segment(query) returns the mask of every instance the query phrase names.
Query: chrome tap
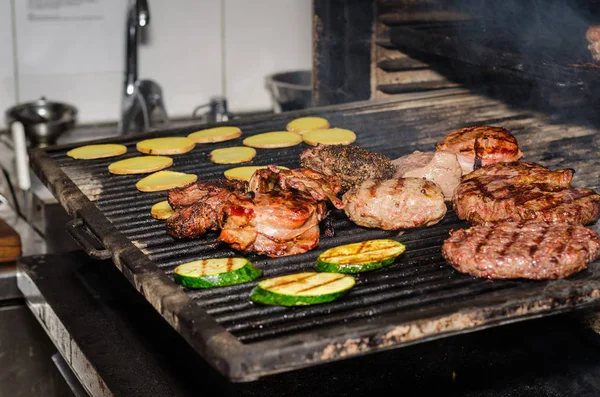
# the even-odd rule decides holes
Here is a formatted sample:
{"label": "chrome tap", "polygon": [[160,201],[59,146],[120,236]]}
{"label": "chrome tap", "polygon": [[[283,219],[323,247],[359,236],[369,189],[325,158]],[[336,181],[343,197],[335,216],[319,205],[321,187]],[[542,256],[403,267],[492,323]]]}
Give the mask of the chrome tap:
{"label": "chrome tap", "polygon": [[152,113],[159,112],[158,117],[164,125],[168,127],[169,121],[163,99],[162,90],[158,84],[151,80],[138,80],[138,59],[139,27],[146,27],[150,21],[150,15],[147,0],[130,0],[128,11],[126,31],[126,59],[121,116],[119,124],[119,133],[124,134],[138,132],[147,132],[150,128],[154,118]]}

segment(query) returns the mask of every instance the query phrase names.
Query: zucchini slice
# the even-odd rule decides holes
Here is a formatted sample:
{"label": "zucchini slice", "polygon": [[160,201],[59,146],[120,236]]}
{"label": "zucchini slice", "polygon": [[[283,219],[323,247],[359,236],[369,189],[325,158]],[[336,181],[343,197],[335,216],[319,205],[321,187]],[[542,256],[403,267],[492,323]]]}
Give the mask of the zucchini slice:
{"label": "zucchini slice", "polygon": [[327,273],[305,272],[277,277],[261,281],[251,292],[250,297],[254,302],[271,305],[288,306],[296,306],[318,304],[329,302],[339,298],[345,294],[348,290],[354,286],[355,280],[353,277],[337,273]]}
{"label": "zucchini slice", "polygon": [[405,251],[405,246],[401,243],[388,239],[378,239],[344,245],[329,249],[322,253],[317,259],[315,267],[318,271],[325,272],[352,273],[357,273],[376,270],[391,264],[401,254]]}
{"label": "zucchini slice", "polygon": [[189,288],[208,288],[226,286],[244,283],[254,280],[262,275],[262,271],[254,266],[251,262],[244,258],[236,257],[238,258],[217,258],[200,260],[179,265],[174,271],[174,276],[175,282]]}

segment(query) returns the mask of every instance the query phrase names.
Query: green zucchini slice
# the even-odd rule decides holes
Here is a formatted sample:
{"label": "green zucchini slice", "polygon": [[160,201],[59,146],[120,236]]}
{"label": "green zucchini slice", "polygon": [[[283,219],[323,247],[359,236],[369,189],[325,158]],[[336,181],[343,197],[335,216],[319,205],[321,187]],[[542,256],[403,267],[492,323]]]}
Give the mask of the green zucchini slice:
{"label": "green zucchini slice", "polygon": [[250,298],[255,302],[271,305],[288,306],[297,306],[318,304],[330,302],[341,297],[350,289],[354,286],[355,282],[354,277],[336,273],[326,273],[306,272],[276,277],[262,281],[251,291]]}
{"label": "green zucchini slice", "polygon": [[254,266],[251,262],[244,258],[237,257],[235,258],[217,258],[200,260],[179,265],[174,271],[174,276],[175,282],[189,288],[209,288],[233,285],[248,282],[254,280],[262,275],[262,271]]}
{"label": "green zucchini slice", "polygon": [[327,272],[350,273],[357,273],[376,270],[391,264],[401,254],[405,251],[405,246],[401,243],[388,239],[378,239],[344,245],[329,249],[322,253],[317,259],[315,266],[318,271]]}

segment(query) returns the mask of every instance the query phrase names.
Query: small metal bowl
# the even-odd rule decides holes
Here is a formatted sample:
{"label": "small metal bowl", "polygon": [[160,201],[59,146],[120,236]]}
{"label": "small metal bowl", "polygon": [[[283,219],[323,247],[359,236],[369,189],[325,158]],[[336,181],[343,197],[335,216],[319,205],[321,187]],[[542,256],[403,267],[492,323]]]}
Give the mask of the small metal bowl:
{"label": "small metal bowl", "polygon": [[76,121],[78,111],[74,106],[63,103],[48,101],[45,97],[41,97],[39,100],[31,102],[20,104],[11,108],[6,111],[6,122],[8,126],[17,121],[23,124],[26,136],[29,142],[31,147],[43,147],[55,144],[59,136],[70,129],[74,128]]}
{"label": "small metal bowl", "polygon": [[279,73],[267,76],[266,81],[266,85],[272,96],[276,113],[307,108],[313,106],[312,89],[312,71],[307,70],[301,71],[294,71]]}

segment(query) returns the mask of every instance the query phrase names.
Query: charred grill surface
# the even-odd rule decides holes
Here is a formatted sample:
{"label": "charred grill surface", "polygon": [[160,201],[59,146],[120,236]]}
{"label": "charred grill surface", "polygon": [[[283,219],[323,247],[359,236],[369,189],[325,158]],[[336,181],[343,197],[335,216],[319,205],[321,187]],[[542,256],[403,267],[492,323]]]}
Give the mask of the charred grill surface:
{"label": "charred grill surface", "polygon": [[[265,374],[361,354],[380,347],[389,348],[489,325],[549,314],[553,309],[564,310],[594,302],[599,267],[597,261],[588,265],[588,269],[560,282],[488,281],[457,272],[441,256],[441,247],[450,230],[466,227],[450,210],[439,224],[425,228],[391,232],[355,226],[340,210],[333,210],[326,219],[335,233],[333,238],[322,233],[318,247],[304,254],[277,258],[238,252],[219,242],[217,233],[209,233],[199,239],[175,239],[166,233],[164,222],[149,216],[152,205],[167,198],[166,192],[142,193],[134,187],[140,176],[111,176],[106,167],[116,159],[77,161],[65,156],[71,146],[49,148],[31,153],[32,164],[71,214],[79,213],[110,246],[118,267],[136,287],[200,354],[216,366],[229,364],[222,372],[238,379],[250,380]],[[495,101],[459,89],[404,95],[392,101],[344,105],[333,108],[317,108],[301,113],[290,113],[243,121],[239,124],[245,136],[268,131],[282,130],[293,117],[318,116],[327,118],[332,125],[351,129],[357,133],[357,145],[394,159],[418,151],[430,151],[451,130],[470,125],[500,124],[515,135],[528,159],[554,168],[574,167],[573,186],[600,189],[600,133],[592,128],[549,121],[538,114],[513,109]],[[246,256],[268,277],[313,270],[316,257],[327,248],[376,238],[393,238],[405,244],[408,250],[384,270],[356,275],[357,284],[343,299],[328,304],[290,309],[255,305],[247,297],[258,281],[229,287],[201,290],[182,289],[172,283],[173,269],[180,264],[205,258]],[[207,159],[211,150],[241,144],[237,141],[197,146],[192,152],[176,156],[171,170],[198,174],[199,182],[217,179],[231,166],[212,164]],[[259,150],[253,165],[279,165],[297,169],[299,156],[308,146],[299,146],[274,150]],[[140,137],[110,138],[109,143],[123,143],[130,149],[122,158],[139,156],[134,147]],[[159,134],[163,136],[184,136],[200,128],[193,126]],[[245,370],[235,371],[240,361],[246,365]],[[207,348],[221,357],[205,353]]]}
{"label": "charred grill surface", "polygon": [[600,213],[600,195],[590,189],[568,187],[572,174],[572,170],[561,170],[554,172],[529,164],[512,163],[503,165],[493,165],[481,168],[475,175],[466,175],[456,190],[454,201],[454,207],[460,219],[465,219],[473,223],[505,221],[535,220],[554,223],[580,224],[584,225],[595,221]]}
{"label": "charred grill surface", "polygon": [[458,271],[480,277],[494,279],[523,278],[540,280],[563,278],[586,268],[587,264],[600,256],[600,244],[597,233],[581,225],[557,224],[549,224],[545,222],[530,221],[521,223],[503,222],[476,226],[451,232],[450,238],[445,241],[442,248],[443,257]]}
{"label": "charred grill surface", "polygon": [[300,162],[303,167],[311,169],[330,176],[335,176],[339,178],[341,182],[342,190],[346,191],[368,179],[388,179],[392,178],[395,172],[396,168],[389,158],[382,154],[378,153],[353,145],[344,146],[340,145],[333,145],[331,146],[318,146],[314,148],[305,150],[300,157]]}

